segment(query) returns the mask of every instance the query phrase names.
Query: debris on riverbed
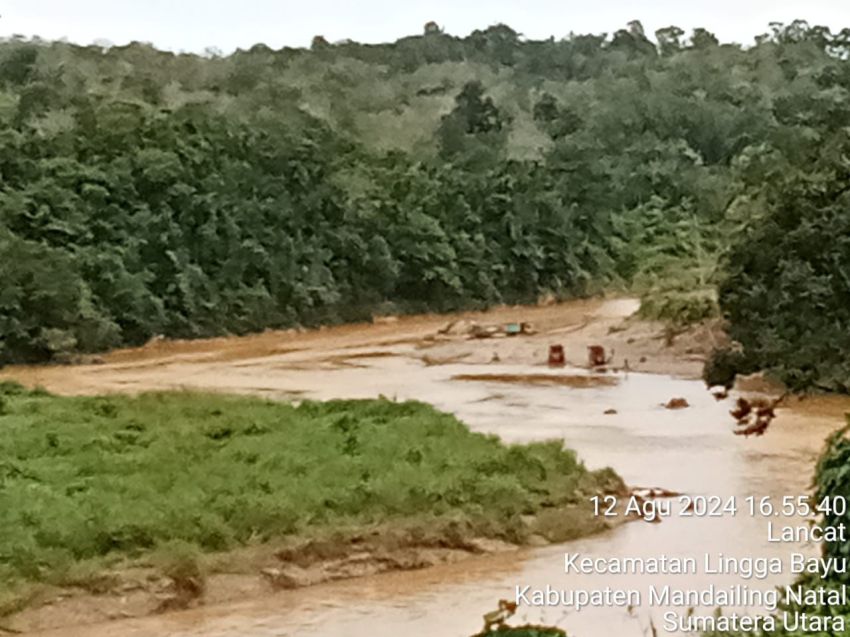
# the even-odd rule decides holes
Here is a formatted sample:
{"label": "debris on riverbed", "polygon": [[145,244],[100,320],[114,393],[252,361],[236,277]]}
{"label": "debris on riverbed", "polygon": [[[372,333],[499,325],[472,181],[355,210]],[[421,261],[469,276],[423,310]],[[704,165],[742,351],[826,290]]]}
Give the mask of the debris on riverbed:
{"label": "debris on riverbed", "polygon": [[508,323],[504,328],[507,336],[526,335],[534,335],[536,332],[531,323],[525,322],[521,322],[519,323]]}
{"label": "debris on riverbed", "polygon": [[294,589],[305,584],[303,581],[282,569],[269,567],[261,570],[261,574],[274,590]]}
{"label": "debris on riverbed", "polygon": [[187,609],[203,595],[205,588],[204,578],[199,574],[193,575],[185,574],[173,576],[170,580],[167,593],[157,595],[158,603],[154,612],[161,613]]}
{"label": "debris on riverbed", "polygon": [[484,628],[482,632],[472,637],[567,637],[567,633],[560,629],[553,627],[525,625],[526,626],[512,627],[508,626],[506,622],[516,613],[517,603],[506,600],[499,600],[498,609],[487,613],[483,616],[484,622]]}
{"label": "debris on riverbed", "polygon": [[709,391],[715,399],[715,400],[720,401],[725,400],[728,396],[728,390],[725,386],[721,385],[717,385],[709,388]]}
{"label": "debris on riverbed", "polygon": [[736,406],[730,413],[739,423],[748,417],[752,410],[752,407],[749,401],[743,397],[739,397],[736,402]]}
{"label": "debris on riverbed", "polygon": [[752,435],[763,436],[776,416],[775,410],[788,394],[784,393],[779,397],[773,400],[762,396],[749,399],[742,396],[737,399],[735,408],[729,412],[736,420],[739,428],[734,431],[735,435],[748,437]]}
{"label": "debris on riverbed", "polygon": [[767,418],[761,418],[757,417],[744,426],[734,431],[735,435],[747,437],[753,435],[758,437],[764,435],[773,419]]}
{"label": "debris on riverbed", "polygon": [[520,335],[534,335],[536,331],[530,322],[512,322],[504,324],[481,324],[474,321],[462,320],[449,322],[438,330],[437,334],[442,336],[465,337],[469,339],[481,339],[507,337],[512,337]]}
{"label": "debris on riverbed", "polygon": [[464,336],[469,334],[472,329],[477,323],[463,319],[460,320],[450,321],[437,331],[438,335],[449,336]]}
{"label": "debris on riverbed", "polygon": [[[632,487],[628,492],[628,498],[636,503],[641,511],[646,511],[646,503],[661,499],[667,499],[681,496],[681,493],[663,488],[655,487],[648,488],[644,487]],[[646,517],[645,516],[631,511],[630,515],[632,520],[643,520],[649,523],[657,524],[662,522],[662,516]]]}
{"label": "debris on riverbed", "polygon": [[468,334],[468,338],[474,338],[478,339],[491,338],[505,335],[503,328],[495,325],[487,325],[473,324]]}
{"label": "debris on riverbed", "polygon": [[689,402],[685,398],[677,397],[676,398],[672,398],[663,406],[669,410],[675,410],[684,409],[690,407]]}
{"label": "debris on riverbed", "polygon": [[632,487],[629,494],[646,499],[667,498],[678,497],[682,495],[682,493],[659,487]]}
{"label": "debris on riverbed", "polygon": [[462,353],[442,356],[435,356],[427,354],[421,356],[420,360],[427,366],[433,366],[454,364],[462,362],[470,356],[470,352],[466,352]]}
{"label": "debris on riverbed", "polygon": [[504,599],[499,601],[497,610],[484,614],[484,633],[491,632],[495,627],[502,631],[506,626],[506,621],[514,615],[517,609],[517,604]]}

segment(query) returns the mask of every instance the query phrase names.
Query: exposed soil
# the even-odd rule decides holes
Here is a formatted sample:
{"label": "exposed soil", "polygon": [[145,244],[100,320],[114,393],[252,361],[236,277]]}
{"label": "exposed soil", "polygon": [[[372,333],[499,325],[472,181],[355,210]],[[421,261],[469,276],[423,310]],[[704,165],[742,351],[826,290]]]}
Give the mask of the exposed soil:
{"label": "exposed soil", "polygon": [[[405,357],[430,367],[461,362],[468,364],[546,364],[550,344],[563,345],[568,366],[586,367],[588,346],[601,344],[610,355],[610,368],[698,379],[707,353],[725,338],[717,321],[674,334],[662,324],[643,321],[632,316],[639,304],[633,299],[604,300],[594,299],[542,307],[500,307],[487,312],[401,317],[392,322],[381,321],[303,331],[272,331],[254,335],[187,341],[153,340],[144,347],[118,350],[72,365],[36,366],[12,366],[0,369],[0,378],[14,379],[29,386],[41,386],[52,392],[71,395],[182,389],[197,389],[255,394],[282,399],[339,396],[345,393],[327,391],[328,377],[321,372],[368,367],[379,358]],[[449,325],[461,323],[498,326],[521,321],[533,324],[536,334],[472,339],[464,333],[439,333]]]}

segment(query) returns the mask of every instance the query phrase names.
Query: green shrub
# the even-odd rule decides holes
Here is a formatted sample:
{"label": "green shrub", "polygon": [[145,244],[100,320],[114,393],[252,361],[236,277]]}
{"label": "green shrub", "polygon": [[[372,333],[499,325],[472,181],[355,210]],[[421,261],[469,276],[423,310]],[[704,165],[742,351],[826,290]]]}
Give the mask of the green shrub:
{"label": "green shrub", "polygon": [[[255,542],[312,535],[342,526],[355,527],[405,520],[427,525],[452,519],[487,536],[522,541],[522,515],[577,501],[577,494],[602,490],[611,476],[589,472],[558,442],[506,446],[495,437],[474,433],[455,418],[417,402],[367,401],[304,402],[297,406],[249,398],[182,393],[70,398],[11,393],[2,396],[9,403],[0,438],[0,554],[0,571],[13,581],[94,581],[79,564],[153,555],[175,581],[199,581],[198,556]],[[592,528],[576,518],[579,535]]]}
{"label": "green shrub", "polygon": [[183,541],[175,540],[158,547],[154,562],[159,571],[171,580],[177,593],[193,598],[202,595],[205,589],[205,573],[201,565],[201,552],[197,547]]}
{"label": "green shrub", "polygon": [[716,294],[713,290],[701,290],[696,292],[665,291],[651,292],[642,296],[640,308],[638,313],[640,317],[650,320],[662,321],[677,327],[683,327],[701,322],[719,315]]}
{"label": "green shrub", "polygon": [[709,387],[720,385],[729,388],[733,387],[737,374],[746,375],[757,370],[751,361],[740,349],[732,348],[718,348],[711,353],[703,368],[703,379]]}

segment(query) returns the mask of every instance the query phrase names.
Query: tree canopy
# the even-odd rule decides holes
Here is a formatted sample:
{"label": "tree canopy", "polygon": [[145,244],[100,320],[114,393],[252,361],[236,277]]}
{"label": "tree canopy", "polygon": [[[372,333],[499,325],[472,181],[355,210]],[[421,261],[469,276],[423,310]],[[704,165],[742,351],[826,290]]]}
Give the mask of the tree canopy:
{"label": "tree canopy", "polygon": [[[773,27],[749,48],[721,43],[706,30],[660,29],[652,40],[637,21],[613,34],[530,41],[503,24],[455,38],[429,22],[423,33],[380,46],[316,39],[311,49],[272,49],[261,44],[228,56],[172,54],[141,43],[111,48],[10,39],[0,44],[0,362],[35,360],[143,341],[156,334],[189,337],[369,318],[375,312],[457,309],[591,293],[606,287],[669,288],[682,295],[723,278],[717,259],[731,249],[720,297],[737,337],[767,364],[802,342],[804,326],[751,338],[746,328],[763,302],[773,303],[764,312],[783,311],[807,289],[814,309],[839,304],[843,242],[816,258],[805,247],[820,231],[839,223],[845,200],[839,138],[848,123],[850,29],[837,33],[799,21]],[[838,331],[847,317],[837,310],[821,318]],[[737,239],[764,244],[751,254]],[[836,149],[813,163],[824,143]],[[798,225],[784,218],[807,210]],[[818,283],[809,290],[800,282],[812,275]],[[784,258],[781,278],[772,262]],[[780,284],[788,299],[773,299]],[[824,375],[820,368],[799,378]]]}

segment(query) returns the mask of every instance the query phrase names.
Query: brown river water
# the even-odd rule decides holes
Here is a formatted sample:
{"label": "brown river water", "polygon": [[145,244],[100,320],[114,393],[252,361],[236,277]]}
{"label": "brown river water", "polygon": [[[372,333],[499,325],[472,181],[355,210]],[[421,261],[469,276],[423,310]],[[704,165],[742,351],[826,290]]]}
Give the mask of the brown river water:
{"label": "brown river water", "polygon": [[[499,344],[501,362],[484,365],[467,361],[424,365],[416,338],[433,328],[435,319],[394,329],[395,341],[378,328],[372,340],[356,339],[347,332],[333,342],[333,351],[346,353],[330,361],[327,348],[262,350],[254,340],[246,352],[223,354],[187,345],[185,350],[118,353],[100,364],[80,368],[15,369],[5,374],[73,393],[179,387],[247,391],[275,397],[354,398],[380,396],[426,401],[463,419],[473,430],[493,433],[510,442],[562,438],[592,468],[613,466],[630,485],[666,487],[691,494],[730,496],[796,495],[809,492],[815,460],[826,435],[840,426],[849,402],[834,398],[788,402],[763,438],[734,437],[729,401],[717,402],[699,381],[639,372],[610,372],[608,382],[547,383],[540,375],[562,375],[539,364],[546,345],[558,331],[542,309],[538,320],[553,330],[521,345]],[[764,589],[790,583],[790,574],[745,582],[734,576],[565,576],[564,552],[579,552],[590,557],[701,556],[707,552],[741,557],[786,556],[795,548],[767,542],[764,520],[741,514],[714,519],[670,518],[659,524],[634,522],[597,536],[565,544],[482,557],[414,572],[385,574],[289,591],[246,601],[165,615],[38,633],[44,637],[281,637],[285,636],[360,637],[465,637],[481,629],[481,616],[501,598],[513,599],[516,586],[569,588],[634,587],[644,591],[650,583],[687,588],[741,584]],[[567,613],[553,609],[520,609],[519,620],[554,623],[576,636],[647,634],[650,609],[597,608]],[[576,351],[634,309],[630,302],[582,305],[576,314],[598,317],[601,332],[558,337]],[[660,406],[673,396],[686,398],[691,407],[671,412]],[[496,345],[475,343],[489,355]],[[664,609],[651,609],[657,625]],[[560,322],[569,325],[576,317],[567,316]],[[814,555],[814,546],[799,548]],[[457,380],[465,374],[476,380]]]}

